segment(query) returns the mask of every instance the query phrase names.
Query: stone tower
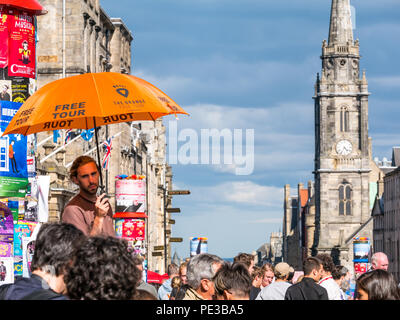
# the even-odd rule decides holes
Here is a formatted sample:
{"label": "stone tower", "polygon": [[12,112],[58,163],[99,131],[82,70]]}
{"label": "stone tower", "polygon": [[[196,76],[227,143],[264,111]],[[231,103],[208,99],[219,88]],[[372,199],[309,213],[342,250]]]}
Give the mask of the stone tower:
{"label": "stone tower", "polygon": [[368,131],[368,85],[364,71],[360,77],[360,64],[359,41],[353,39],[350,0],[332,0],[331,14],[328,43],[325,39],[322,45],[322,68],[321,77],[318,74],[315,89],[315,144],[315,228],[311,254],[328,253],[333,257],[335,262],[343,265],[352,266],[353,253],[351,238],[357,234],[371,237],[372,230],[365,226],[370,217],[369,202],[369,188],[370,154]]}

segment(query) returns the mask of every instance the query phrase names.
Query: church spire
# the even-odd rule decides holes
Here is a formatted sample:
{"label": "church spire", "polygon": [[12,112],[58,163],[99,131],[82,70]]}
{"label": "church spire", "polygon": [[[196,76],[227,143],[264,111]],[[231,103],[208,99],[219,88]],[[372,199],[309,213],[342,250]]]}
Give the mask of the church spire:
{"label": "church spire", "polygon": [[353,43],[353,35],[352,26],[351,13],[350,0],[332,0],[332,3],[329,36],[328,43],[329,46],[334,45],[344,45],[348,43],[348,42]]}

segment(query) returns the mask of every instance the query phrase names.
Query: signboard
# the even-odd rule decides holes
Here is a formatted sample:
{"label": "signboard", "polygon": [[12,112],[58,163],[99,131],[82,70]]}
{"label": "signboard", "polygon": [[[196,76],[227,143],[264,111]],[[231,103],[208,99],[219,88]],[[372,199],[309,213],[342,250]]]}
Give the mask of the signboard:
{"label": "signboard", "polygon": [[190,194],[190,191],[188,190],[171,190],[173,191],[168,191],[168,195],[185,195]]}
{"label": "signboard", "polygon": [[122,180],[116,180],[115,194],[116,204],[116,213],[127,212],[146,212],[146,180],[144,179],[140,180],[124,179]]}
{"label": "signboard", "polygon": [[14,77],[21,77],[34,78],[36,77],[35,44],[35,35],[34,16],[20,11],[16,11],[14,16],[9,16],[9,62],[8,75]]}
{"label": "signboard", "polygon": [[183,242],[183,238],[180,238],[176,237],[174,238],[170,238],[170,242]]}
{"label": "signboard", "polygon": [[8,66],[8,35],[9,31],[8,28],[8,24],[10,17],[8,14],[8,11],[2,11],[0,7],[0,68],[4,68]]}
{"label": "signboard", "polygon": [[190,238],[190,255],[191,257],[197,255],[197,254],[206,253],[208,252],[208,239],[204,237],[194,237]]}
{"label": "signboard", "polygon": [[[0,138],[0,176],[24,178],[28,178],[27,165],[27,137],[20,134],[10,134]],[[0,101],[0,134],[5,131],[10,121],[19,109],[21,105],[20,103],[5,101]]]}
{"label": "signboard", "polygon": [[169,213],[180,213],[181,211],[181,209],[179,208],[168,208],[165,210]]}

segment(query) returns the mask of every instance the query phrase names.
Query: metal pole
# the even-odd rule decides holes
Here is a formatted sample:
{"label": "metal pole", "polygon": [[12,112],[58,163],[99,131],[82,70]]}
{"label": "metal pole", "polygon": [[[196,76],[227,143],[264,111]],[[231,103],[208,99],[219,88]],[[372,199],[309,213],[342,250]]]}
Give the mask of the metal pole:
{"label": "metal pole", "polygon": [[66,17],[66,2],[67,1],[63,0],[63,4],[62,21],[62,45],[63,49],[62,58],[63,62],[62,63],[62,77],[65,78],[66,74],[66,41],[65,37],[66,37],[65,33],[66,25],[65,21]]}
{"label": "metal pole", "polygon": [[95,117],[93,117],[95,132],[95,136],[97,148],[97,157],[99,170],[100,178],[100,192],[103,193],[104,189],[103,180],[101,163],[100,158],[100,151],[98,139],[98,130],[96,124]]}
{"label": "metal pole", "polygon": [[167,202],[166,204],[167,190],[165,185],[163,189],[164,193],[164,255],[165,271],[164,273],[168,272],[167,271],[168,262],[167,261],[167,243],[166,226],[166,212]]}

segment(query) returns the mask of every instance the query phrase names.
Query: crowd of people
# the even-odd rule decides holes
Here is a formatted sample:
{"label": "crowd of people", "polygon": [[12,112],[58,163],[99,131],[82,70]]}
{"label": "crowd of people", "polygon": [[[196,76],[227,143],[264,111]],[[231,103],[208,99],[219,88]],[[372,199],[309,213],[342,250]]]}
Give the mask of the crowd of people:
{"label": "crowd of people", "polygon": [[[0,286],[0,300],[348,300],[353,298],[346,295],[348,284],[349,270],[342,266],[335,266],[330,256],[326,253],[306,258],[303,264],[302,276],[294,278],[295,270],[284,261],[273,265],[266,263],[261,267],[255,266],[252,254],[239,253],[232,262],[228,262],[215,255],[207,253],[195,255],[179,266],[173,263],[168,266],[167,271],[169,277],[158,289],[143,280],[143,258],[135,254],[128,246],[124,239],[106,236],[88,236],[70,223],[47,223],[42,226],[37,236],[31,268],[30,278],[18,277],[14,283]],[[400,300],[399,288],[392,274],[387,271],[388,266],[387,257],[382,253],[377,253],[372,258],[372,269],[356,278],[356,290],[354,300]]]}
{"label": "crowd of people", "polygon": [[[64,208],[61,223],[45,223],[40,227],[35,243],[35,248],[30,268],[30,277],[17,277],[14,283],[0,286],[0,300],[192,300],[347,300],[351,299],[368,300],[400,300],[398,286],[392,274],[388,272],[388,259],[384,253],[375,253],[371,258],[372,269],[359,277],[356,281],[355,297],[345,295],[348,288],[349,270],[343,266],[335,266],[330,256],[324,253],[304,260],[301,277],[294,277],[295,269],[285,262],[281,262],[274,265],[266,263],[261,266],[255,266],[253,255],[245,253],[239,253],[232,262],[228,262],[215,255],[206,253],[195,255],[180,265],[170,264],[167,269],[168,278],[157,288],[143,280],[143,258],[139,255],[135,255],[125,240],[116,237],[112,220],[112,209],[105,194],[97,195],[99,184],[99,169],[93,158],[82,156],[74,160],[70,170],[70,178],[79,188],[79,192]],[[4,272],[0,267],[1,278]]]}

